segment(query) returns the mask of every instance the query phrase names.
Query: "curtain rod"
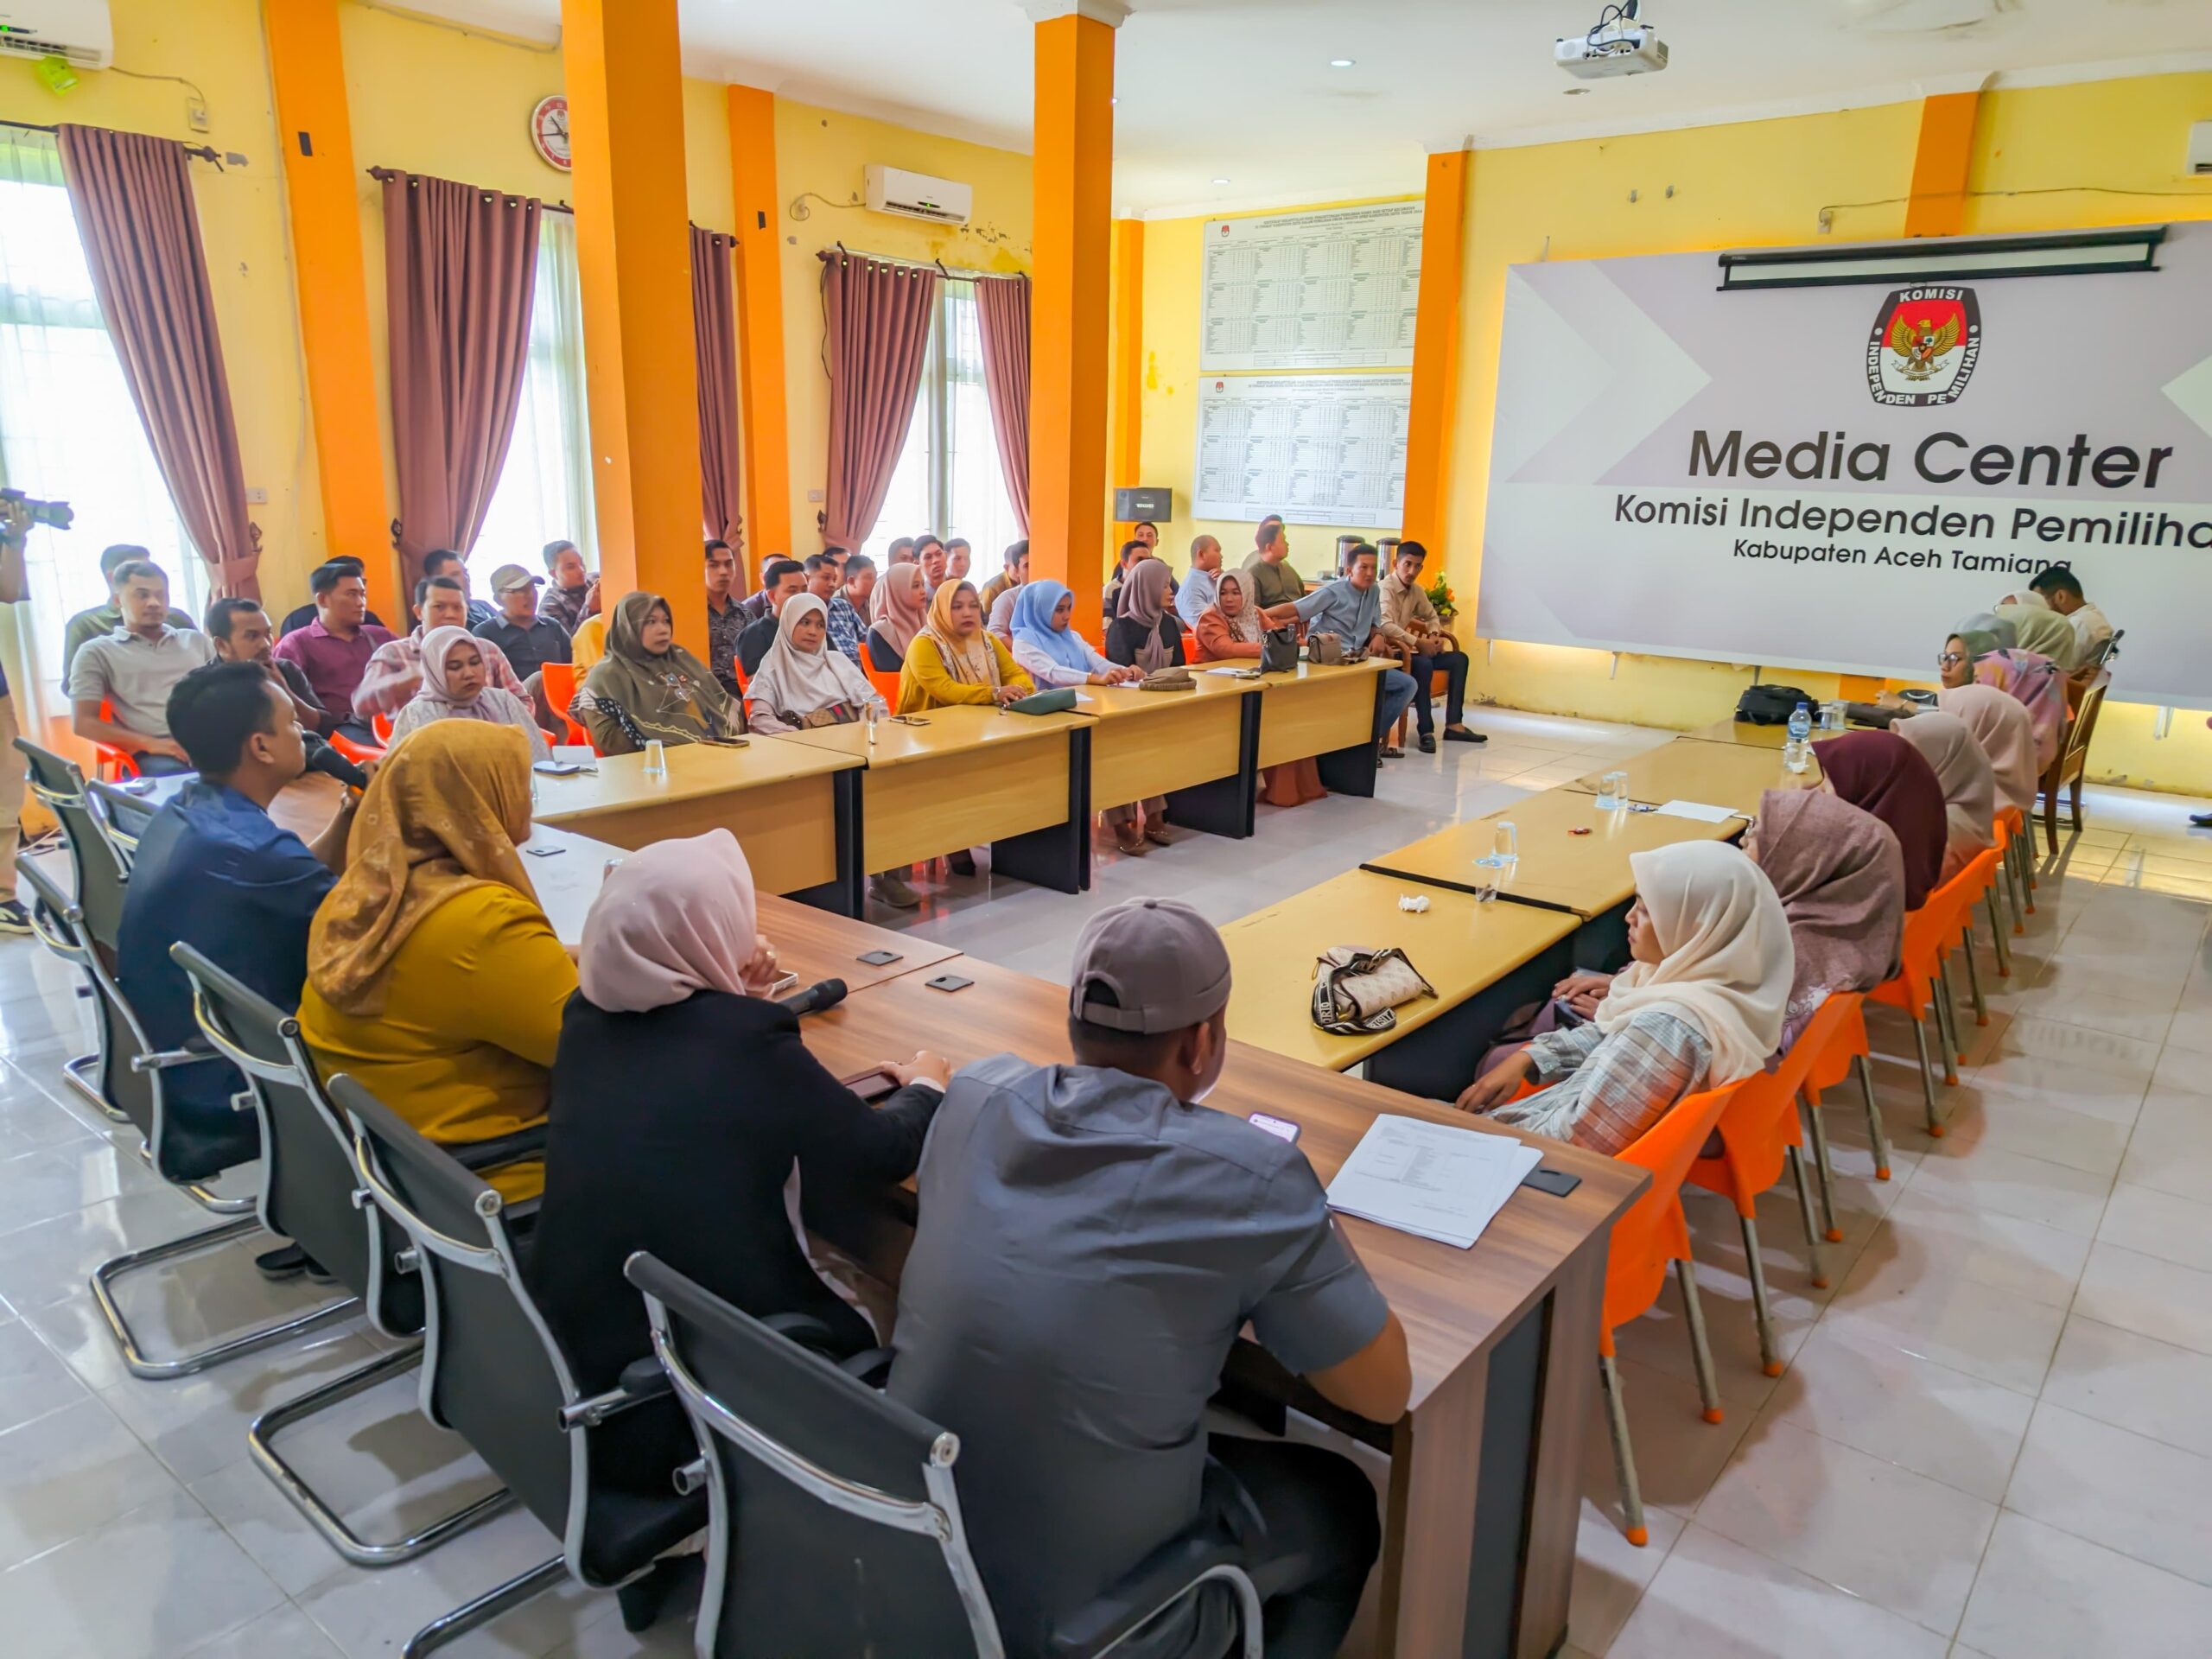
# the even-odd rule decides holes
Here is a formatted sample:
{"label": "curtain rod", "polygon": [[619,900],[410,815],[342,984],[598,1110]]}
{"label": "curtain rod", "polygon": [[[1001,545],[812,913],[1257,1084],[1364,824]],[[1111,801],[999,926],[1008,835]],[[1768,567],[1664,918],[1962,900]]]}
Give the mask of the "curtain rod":
{"label": "curtain rod", "polygon": [[[179,141],[169,141],[177,143],[179,148],[188,156],[215,163],[220,171],[223,156],[210,146],[186,144]],[[59,126],[53,124],[30,123],[10,119],[0,119],[0,127],[58,135]],[[244,156],[235,158],[238,164],[244,164]]]}
{"label": "curtain rod", "polygon": [[[968,267],[948,267],[938,260],[920,260],[852,249],[839,241],[834,244],[835,251],[840,254],[912,269],[931,270],[950,279],[969,281],[1028,275],[1025,272],[992,272]],[[817,257],[827,257],[832,250],[817,250]]]}
{"label": "curtain rod", "polygon": [[[410,176],[404,169],[379,167],[371,167],[364,170],[380,182],[392,177]],[[575,216],[575,207],[565,202],[547,201],[538,199],[542,211]],[[464,188],[479,189],[484,194],[510,196],[516,200],[531,200],[522,193],[492,190],[485,188],[464,185]],[[735,243],[734,233],[709,230],[709,233]],[[707,228],[694,225],[692,228]]]}

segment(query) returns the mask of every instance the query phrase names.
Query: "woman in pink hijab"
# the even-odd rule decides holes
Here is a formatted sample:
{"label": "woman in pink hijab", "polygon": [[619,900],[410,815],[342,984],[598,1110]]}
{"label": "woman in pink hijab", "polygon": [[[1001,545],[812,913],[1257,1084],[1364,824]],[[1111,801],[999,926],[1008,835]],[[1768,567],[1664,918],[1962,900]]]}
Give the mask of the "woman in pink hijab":
{"label": "woman in pink hijab", "polygon": [[[854,1352],[876,1341],[868,1321],[817,1274],[794,1232],[785,1190],[797,1172],[813,1225],[850,1207],[856,1216],[912,1173],[950,1072],[944,1060],[925,1053],[882,1069],[899,1086],[874,1108],[824,1069],[804,1046],[798,1016],[765,997],[777,974],[775,952],[760,933],[752,873],[734,836],[720,828],[697,838],[660,842],[626,856],[608,875],[583,928],[577,993],[567,1005],[553,1073],[543,1199],[528,1272],[533,1291],[589,1395],[613,1387],[625,1366],[652,1351],[642,1303],[622,1279],[623,1262],[645,1249],[755,1317],[800,1312],[823,1322],[841,1350]],[[655,1494],[697,1450],[680,1413],[658,1403],[626,1414],[598,1432],[594,1454],[625,1488]]]}
{"label": "woman in pink hijab", "polygon": [[1938,691],[1938,709],[1963,721],[1980,745],[1994,770],[1999,804],[2033,813],[2040,776],[2035,730],[2026,706],[2001,689],[1976,683]]}

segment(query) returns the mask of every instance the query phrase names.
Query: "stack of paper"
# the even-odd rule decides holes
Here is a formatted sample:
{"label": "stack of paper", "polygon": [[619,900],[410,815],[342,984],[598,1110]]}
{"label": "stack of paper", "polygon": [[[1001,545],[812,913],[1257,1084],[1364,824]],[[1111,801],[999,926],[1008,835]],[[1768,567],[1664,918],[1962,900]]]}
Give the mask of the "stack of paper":
{"label": "stack of paper", "polygon": [[1695,802],[1678,798],[1668,801],[1655,809],[1659,815],[1675,817],[1699,822],[1717,823],[1736,817],[1745,816],[1734,809],[1725,806]]}
{"label": "stack of paper", "polygon": [[1404,1116],[1378,1116],[1329,1185],[1326,1197],[1332,1210],[1461,1249],[1470,1249],[1526,1175],[1541,1162],[1541,1152],[1508,1135],[1440,1125]]}

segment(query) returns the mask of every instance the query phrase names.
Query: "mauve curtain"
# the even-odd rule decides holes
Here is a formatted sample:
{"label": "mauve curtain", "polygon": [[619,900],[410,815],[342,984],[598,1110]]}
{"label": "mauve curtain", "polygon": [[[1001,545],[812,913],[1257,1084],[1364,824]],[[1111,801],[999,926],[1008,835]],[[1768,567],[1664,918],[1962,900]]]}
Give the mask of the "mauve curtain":
{"label": "mauve curtain", "polygon": [[1030,277],[1018,276],[1008,277],[979,277],[975,281],[988,397],[1002,472],[1018,524],[1025,537],[1028,532],[1028,420],[1030,390]]}
{"label": "mauve curtain", "polygon": [[377,169],[384,196],[391,396],[400,499],[392,538],[411,575],[425,551],[443,547],[466,555],[475,540],[496,488],[513,431],[528,355],[533,287],[539,246],[541,202],[435,178]]}
{"label": "mauve curtain", "polygon": [[839,250],[824,250],[822,286],[825,325],[824,362],[831,384],[824,543],[857,549],[865,542],[881,509],[910,423],[929,337],[938,279],[937,271],[879,261]]}
{"label": "mauve curtain", "polygon": [[257,598],[257,530],[250,521],[230,392],[184,149],[173,140],[65,124],[56,134],[65,178],[99,306],[158,466],[190,539],[213,570],[216,595]]}
{"label": "mauve curtain", "polygon": [[694,226],[690,229],[693,302],[697,360],[697,385],[703,527],[708,539],[731,540],[741,522],[741,483],[732,254],[734,238]]}

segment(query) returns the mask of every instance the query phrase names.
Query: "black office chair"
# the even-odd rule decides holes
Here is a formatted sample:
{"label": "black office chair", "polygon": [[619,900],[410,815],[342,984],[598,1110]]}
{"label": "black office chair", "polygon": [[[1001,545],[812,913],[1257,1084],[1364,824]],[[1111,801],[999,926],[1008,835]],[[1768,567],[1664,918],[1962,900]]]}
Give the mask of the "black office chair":
{"label": "black office chair", "polygon": [[[196,1020],[211,1046],[240,1069],[260,1122],[264,1152],[259,1220],[271,1232],[291,1239],[360,1301],[375,1327],[390,1337],[419,1338],[424,1321],[423,1284],[408,1236],[365,1198],[355,1173],[351,1132],[324,1093],[295,1017],[280,1009],[187,944],[178,943],[169,952],[193,985]],[[248,1430],[248,1447],[254,1463],[346,1560],[365,1567],[388,1567],[411,1559],[489,1518],[514,1502],[511,1491],[496,1490],[400,1539],[381,1543],[363,1540],[282,1456],[274,1444],[278,1433],[423,1363],[423,1344],[417,1339],[263,1414]]]}
{"label": "black office chair", "polygon": [[[691,1419],[703,1457],[680,1478],[708,1486],[712,1524],[696,1649],[702,1659],[785,1653],[816,1659],[1001,1659],[1006,1650],[988,1596],[967,1543],[955,1480],[958,1439],[703,1289],[646,1253],[631,1256],[625,1274],[645,1295],[657,1354]],[[1229,1585],[1239,1603],[1243,1659],[1262,1659],[1260,1598],[1232,1548],[1215,1539],[1189,1535],[1166,1544],[1052,1636],[1051,1659],[1103,1659],[1157,1617],[1213,1581]]]}
{"label": "black office chair", "polygon": [[[95,815],[83,772],[75,764],[19,736],[14,747],[27,760],[30,793],[57,817],[70,862],[73,889],[85,906],[86,921],[92,937],[112,942],[120,924],[124,869],[115,846]],[[126,1115],[105,1092],[107,1027],[105,1019],[97,1022],[99,1048],[64,1063],[64,1080],[102,1114],[117,1122],[128,1122]],[[68,961],[76,959],[48,933],[40,931],[41,940]],[[97,1001],[98,991],[87,974],[89,989]]]}
{"label": "black office chair", "polygon": [[[648,1357],[630,1368],[618,1388],[588,1398],[579,1394],[569,1360],[524,1284],[506,1205],[497,1192],[401,1120],[349,1076],[331,1078],[327,1091],[353,1130],[357,1178],[372,1201],[408,1234],[418,1255],[427,1306],[421,1407],[435,1424],[458,1431],[538,1519],[563,1540],[563,1553],[424,1627],[404,1647],[406,1659],[432,1652],[572,1575],[592,1588],[622,1587],[645,1579],[662,1556],[707,1525],[707,1500],[695,1492],[646,1497],[594,1480],[593,1453],[599,1430],[618,1414],[652,1402],[671,1409],[668,1379]],[[626,1597],[625,1624],[642,1624]]]}
{"label": "black office chair", "polygon": [[86,789],[93,806],[93,820],[115,853],[127,879],[135,860],[137,847],[158,808],[143,794],[110,780],[91,780]]}
{"label": "black office chair", "polygon": [[157,1359],[146,1353],[118,1303],[114,1287],[126,1275],[225,1245],[260,1230],[255,1198],[219,1198],[174,1170],[163,1079],[168,1071],[182,1066],[221,1065],[223,1058],[207,1046],[156,1051],[115,979],[106,955],[91,935],[80,901],[66,898],[35,860],[18,858],[19,879],[48,919],[36,924],[48,946],[88,973],[98,989],[105,1033],[104,1053],[106,1084],[118,1107],[143,1135],[140,1152],[163,1179],[209,1208],[235,1218],[160,1245],[125,1253],[104,1262],[92,1275],[92,1294],[131,1375],[152,1381],[184,1376],[314,1329],[351,1313],[356,1303],[349,1297],[276,1319],[178,1356]]}

